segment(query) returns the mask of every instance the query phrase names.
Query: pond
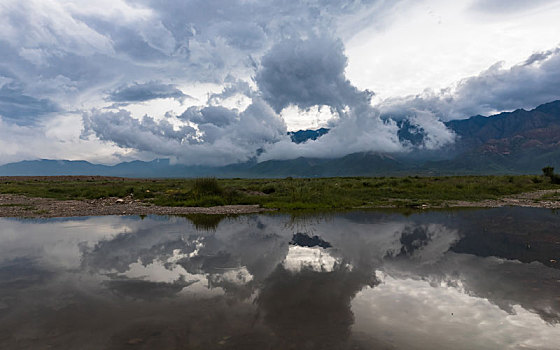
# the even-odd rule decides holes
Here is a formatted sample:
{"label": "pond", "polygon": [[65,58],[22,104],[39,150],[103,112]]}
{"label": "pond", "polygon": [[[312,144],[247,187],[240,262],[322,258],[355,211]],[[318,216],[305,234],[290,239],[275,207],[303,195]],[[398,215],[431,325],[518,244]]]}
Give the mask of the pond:
{"label": "pond", "polygon": [[557,349],[560,341],[560,213],[544,209],[520,208],[500,208],[475,210],[425,212],[408,214],[368,211],[294,216],[275,214],[264,214],[233,217],[149,217],[117,216],[33,220],[0,218],[0,349],[451,349]]}

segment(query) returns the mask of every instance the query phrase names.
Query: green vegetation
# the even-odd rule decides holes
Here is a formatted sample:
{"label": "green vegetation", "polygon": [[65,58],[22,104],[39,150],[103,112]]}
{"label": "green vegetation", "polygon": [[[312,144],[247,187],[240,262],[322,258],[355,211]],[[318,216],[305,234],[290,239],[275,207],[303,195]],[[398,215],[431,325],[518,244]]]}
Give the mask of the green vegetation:
{"label": "green vegetation", "polygon": [[135,179],[90,177],[4,178],[0,182],[0,193],[19,194],[34,197],[42,197],[60,199],[95,199],[107,197],[132,197],[139,200],[163,206],[209,206],[239,204],[258,204],[264,207],[288,210],[298,210],[397,207],[405,208],[423,205],[440,206],[451,200],[478,201],[538,190],[560,188],[549,174],[545,176],[504,176],[380,177],[315,178],[255,179],[218,179],[212,178],[190,179]]}
{"label": "green vegetation", "polygon": [[189,214],[184,216],[190,220],[197,230],[211,231],[215,231],[219,224],[222,220],[228,217],[235,217],[234,215],[204,214]]}
{"label": "green vegetation", "polygon": [[554,173],[554,168],[550,166],[549,166],[542,168],[543,174],[544,176],[549,178],[551,183],[556,184],[560,184],[560,175]]}

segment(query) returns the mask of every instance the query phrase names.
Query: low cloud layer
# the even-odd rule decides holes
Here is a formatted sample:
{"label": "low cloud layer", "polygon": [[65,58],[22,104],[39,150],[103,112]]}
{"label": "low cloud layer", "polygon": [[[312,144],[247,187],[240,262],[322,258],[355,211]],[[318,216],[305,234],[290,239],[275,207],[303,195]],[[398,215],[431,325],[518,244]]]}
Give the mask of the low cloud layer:
{"label": "low cloud layer", "polygon": [[286,137],[287,130],[284,122],[264,101],[254,100],[252,104],[241,112],[220,107],[191,107],[178,118],[163,119],[158,121],[146,115],[140,120],[133,118],[129,112],[122,110],[115,112],[106,112],[95,110],[84,116],[84,137],[94,135],[102,140],[113,142],[121,147],[151,154],[160,157],[169,157],[181,163],[192,165],[212,165],[216,166],[247,161],[257,156],[265,145],[275,143]]}
{"label": "low cloud layer", "polygon": [[475,115],[488,115],[501,111],[513,110],[519,108],[532,108],[544,103],[560,99],[560,47],[549,51],[536,53],[528,57],[526,61],[509,68],[505,68],[502,62],[496,63],[478,75],[461,80],[456,86],[439,91],[427,90],[422,94],[400,98],[387,99],[378,106],[384,115],[391,117],[401,118],[414,115],[416,110],[430,111],[443,120],[462,119]]}

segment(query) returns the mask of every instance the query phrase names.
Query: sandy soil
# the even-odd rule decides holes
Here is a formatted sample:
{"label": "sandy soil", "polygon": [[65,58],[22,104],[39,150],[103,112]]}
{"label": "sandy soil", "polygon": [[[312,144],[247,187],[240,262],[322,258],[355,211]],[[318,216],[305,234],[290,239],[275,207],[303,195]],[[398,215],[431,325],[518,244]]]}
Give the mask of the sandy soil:
{"label": "sandy soil", "polygon": [[59,200],[44,198],[35,198],[18,195],[4,194],[0,194],[0,217],[24,217],[39,218],[85,216],[116,215],[173,215],[196,214],[237,214],[256,213],[269,210],[261,208],[257,205],[234,205],[204,208],[202,207],[167,207],[152,205],[136,200],[131,197],[121,198],[106,198],[94,200]]}

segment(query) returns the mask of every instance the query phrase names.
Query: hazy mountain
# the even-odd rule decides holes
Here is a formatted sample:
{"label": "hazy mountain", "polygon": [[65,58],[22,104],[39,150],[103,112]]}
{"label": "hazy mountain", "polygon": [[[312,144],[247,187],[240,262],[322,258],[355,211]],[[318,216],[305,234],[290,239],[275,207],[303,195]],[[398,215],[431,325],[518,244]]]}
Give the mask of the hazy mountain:
{"label": "hazy mountain", "polygon": [[[166,159],[158,159],[148,162],[138,161],[126,162],[111,166],[92,164],[85,161],[50,160],[23,161],[0,166],[0,176],[25,175],[98,175],[132,177],[190,177],[207,176],[230,177],[280,177],[293,176],[304,177],[369,175],[373,176],[415,174],[498,174],[539,173],[544,166],[551,165],[560,169],[560,100],[539,106],[531,111],[519,110],[487,117],[475,116],[468,119],[450,121],[445,124],[456,133],[458,138],[454,146],[438,151],[426,151],[420,150],[404,154],[384,154],[372,152],[357,153],[334,159],[299,158],[290,160],[272,160],[258,163],[254,161],[220,167],[173,165]],[[328,132],[328,129],[323,128],[316,130],[306,130],[289,133],[293,141],[299,143],[317,139]],[[405,121],[400,123],[401,130],[398,136],[416,145],[422,142],[421,130],[410,131],[410,125]]]}
{"label": "hazy mountain", "polygon": [[315,140],[321,136],[327,133],[328,133],[329,129],[325,128],[319,128],[321,129],[311,130],[301,130],[293,132],[288,132],[288,134],[291,138],[292,141],[296,143],[301,143],[305,142],[309,140]]}

